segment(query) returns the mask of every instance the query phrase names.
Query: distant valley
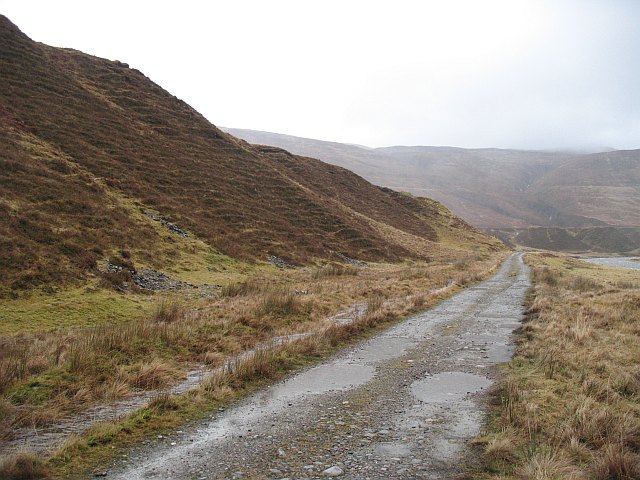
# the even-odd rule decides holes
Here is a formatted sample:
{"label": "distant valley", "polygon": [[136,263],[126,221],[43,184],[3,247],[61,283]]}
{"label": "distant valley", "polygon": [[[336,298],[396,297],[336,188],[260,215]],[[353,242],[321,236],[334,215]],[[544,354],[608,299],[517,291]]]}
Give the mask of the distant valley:
{"label": "distant valley", "polygon": [[606,152],[587,154],[559,152],[494,149],[470,149],[429,146],[370,148],[251,130],[225,129],[229,132],[252,143],[278,146],[299,155],[309,156],[350,169],[375,184],[439,200],[469,223],[487,229],[501,238],[519,245],[570,251],[628,252],[640,248],[640,150]]}

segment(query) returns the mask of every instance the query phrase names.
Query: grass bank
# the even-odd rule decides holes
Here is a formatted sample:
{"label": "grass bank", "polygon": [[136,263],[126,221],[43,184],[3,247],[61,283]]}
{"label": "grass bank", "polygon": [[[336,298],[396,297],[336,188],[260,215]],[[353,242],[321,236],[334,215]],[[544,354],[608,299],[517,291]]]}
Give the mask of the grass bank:
{"label": "grass bank", "polygon": [[[125,398],[138,390],[167,388],[179,381],[195,364],[222,365],[229,356],[243,352],[273,337],[312,330],[321,332],[303,340],[277,348],[258,358],[254,357],[201,388],[180,397],[170,397],[160,394],[150,405],[118,423],[98,426],[54,455],[48,465],[63,476],[99,464],[120,448],[150,434],[201,416],[206,412],[290,371],[324,356],[339,346],[417,310],[427,308],[442,297],[429,292],[454,283],[448,294],[485,276],[506,254],[480,254],[443,262],[372,265],[367,268],[333,265],[291,270],[264,269],[225,285],[220,296],[188,303],[176,297],[160,299],[152,313],[143,318],[123,323],[51,333],[10,335],[1,338],[3,355],[0,359],[2,426],[5,438],[10,438],[12,429],[23,427],[44,427],[93,405]],[[335,327],[326,318],[350,306],[365,303],[369,305],[366,315],[353,325]]]}
{"label": "grass bank", "polygon": [[529,254],[526,261],[532,266],[535,284],[528,300],[528,316],[519,333],[517,353],[506,368],[495,397],[489,432],[476,440],[484,447],[486,470],[477,476],[482,478],[547,480],[556,479],[627,480],[640,478],[640,279],[637,272],[606,268],[588,264],[567,257],[548,254]]}

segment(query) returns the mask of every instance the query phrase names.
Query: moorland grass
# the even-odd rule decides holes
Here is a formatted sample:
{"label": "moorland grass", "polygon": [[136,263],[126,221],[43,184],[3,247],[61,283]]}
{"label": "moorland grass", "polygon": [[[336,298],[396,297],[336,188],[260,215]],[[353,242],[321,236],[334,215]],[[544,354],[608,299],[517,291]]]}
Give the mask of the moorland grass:
{"label": "moorland grass", "polygon": [[529,254],[527,261],[533,268],[535,288],[529,298],[528,318],[521,330],[518,349],[514,358],[506,367],[496,395],[489,433],[477,439],[484,446],[486,469],[481,478],[549,480],[556,479],[627,480],[640,478],[640,307],[640,292],[634,279],[638,273],[587,265],[569,258],[547,254]]}

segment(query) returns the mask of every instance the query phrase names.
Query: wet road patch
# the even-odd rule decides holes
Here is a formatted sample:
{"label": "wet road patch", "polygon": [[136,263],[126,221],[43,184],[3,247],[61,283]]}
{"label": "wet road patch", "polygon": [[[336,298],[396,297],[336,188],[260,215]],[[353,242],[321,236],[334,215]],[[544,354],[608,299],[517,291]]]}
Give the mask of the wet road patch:
{"label": "wet road patch", "polygon": [[452,401],[464,398],[465,396],[479,391],[490,386],[492,381],[482,376],[460,372],[446,372],[429,376],[412,384],[412,393],[418,400],[428,403],[440,403]]}

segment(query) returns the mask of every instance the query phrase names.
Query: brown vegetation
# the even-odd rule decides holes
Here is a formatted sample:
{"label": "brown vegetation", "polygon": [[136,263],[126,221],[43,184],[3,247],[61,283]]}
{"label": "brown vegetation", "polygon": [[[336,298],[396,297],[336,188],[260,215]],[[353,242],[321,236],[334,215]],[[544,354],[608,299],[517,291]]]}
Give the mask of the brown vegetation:
{"label": "brown vegetation", "polygon": [[489,470],[497,474],[494,478],[627,480],[640,478],[640,367],[637,362],[640,357],[640,290],[626,280],[634,277],[635,272],[628,273],[591,266],[563,257],[530,254],[527,261],[533,265],[536,285],[530,304],[528,322],[523,326],[516,356],[506,368],[506,376],[500,385],[491,432],[479,441],[486,444],[485,451]]}
{"label": "brown vegetation", "polygon": [[[469,149],[450,147],[416,146],[401,146],[370,148],[251,130],[225,129],[230,133],[249,142],[277,146],[296,154],[314,157],[349,169],[378,185],[384,185],[418,195],[427,195],[444,203],[464,219],[478,226],[493,228],[526,227],[532,225],[555,227],[585,227],[602,225],[635,226],[636,248],[640,215],[637,186],[640,182],[640,150],[616,151],[592,154],[494,149]],[[538,231],[559,238],[535,238],[533,247],[544,248],[552,239],[554,251],[569,240],[575,244],[584,241],[586,245],[614,245],[624,248],[610,251],[624,251],[629,240],[624,229],[588,229],[570,239],[559,230]]]}
{"label": "brown vegetation", "polygon": [[[182,396],[172,397],[162,394],[153,399],[149,406],[118,422],[97,425],[81,438],[73,439],[57,452],[50,461],[61,475],[70,471],[77,472],[104,466],[118,449],[131,445],[135,440],[163,430],[170,426],[176,427],[189,418],[199,418],[206,413],[266,383],[282,377],[286,373],[323,357],[346,343],[373,333],[401,317],[415,311],[412,301],[415,295],[375,302],[370,309],[350,323],[344,324],[321,322],[312,334],[281,343],[272,344],[256,349],[254,353],[235,357],[199,387]],[[433,304],[440,294],[421,294],[422,298]],[[484,275],[488,274],[490,270],[484,270]],[[474,270],[480,266],[475,263]]]}
{"label": "brown vegetation", "polygon": [[41,459],[33,455],[25,453],[20,453],[0,459],[0,478],[7,480],[25,480],[48,479],[52,478],[51,471]]}
{"label": "brown vegetation", "polygon": [[[220,131],[190,107],[126,65],[32,42],[4,17],[0,16],[0,143],[0,160],[0,241],[0,300],[30,322],[28,330],[9,315],[1,318],[11,325],[0,338],[0,441],[7,439],[17,427],[45,426],[93,406],[129,396],[138,389],[157,392],[149,410],[131,417],[137,426],[154,416],[172,415],[186,408],[184,399],[157,393],[178,382],[193,365],[225,365],[228,359],[274,337],[313,330],[320,333],[303,341],[244,359],[211,395],[223,398],[251,380],[273,378],[306,356],[319,354],[381,323],[436,301],[430,290],[472,282],[503,256],[503,245],[468,226],[437,202],[376,187],[351,172],[277,149],[249,145]],[[143,292],[132,283],[136,269],[155,268],[182,278],[193,275],[213,288],[167,294]],[[59,323],[47,309],[67,294],[66,300],[88,305],[99,296],[100,302],[88,319]],[[339,327],[328,325],[327,317],[363,302],[370,306],[356,323]],[[87,449],[107,443],[124,429],[108,424],[94,428],[82,441]],[[116,321],[102,317],[104,304],[128,304]],[[263,262],[271,253],[300,268],[278,269]],[[189,233],[188,238],[168,231],[166,221],[174,222]],[[355,268],[345,256],[372,262],[368,268]],[[25,472],[37,464],[20,457]],[[38,315],[30,315],[31,299],[38,304]],[[141,307],[155,297],[155,309]]]}

